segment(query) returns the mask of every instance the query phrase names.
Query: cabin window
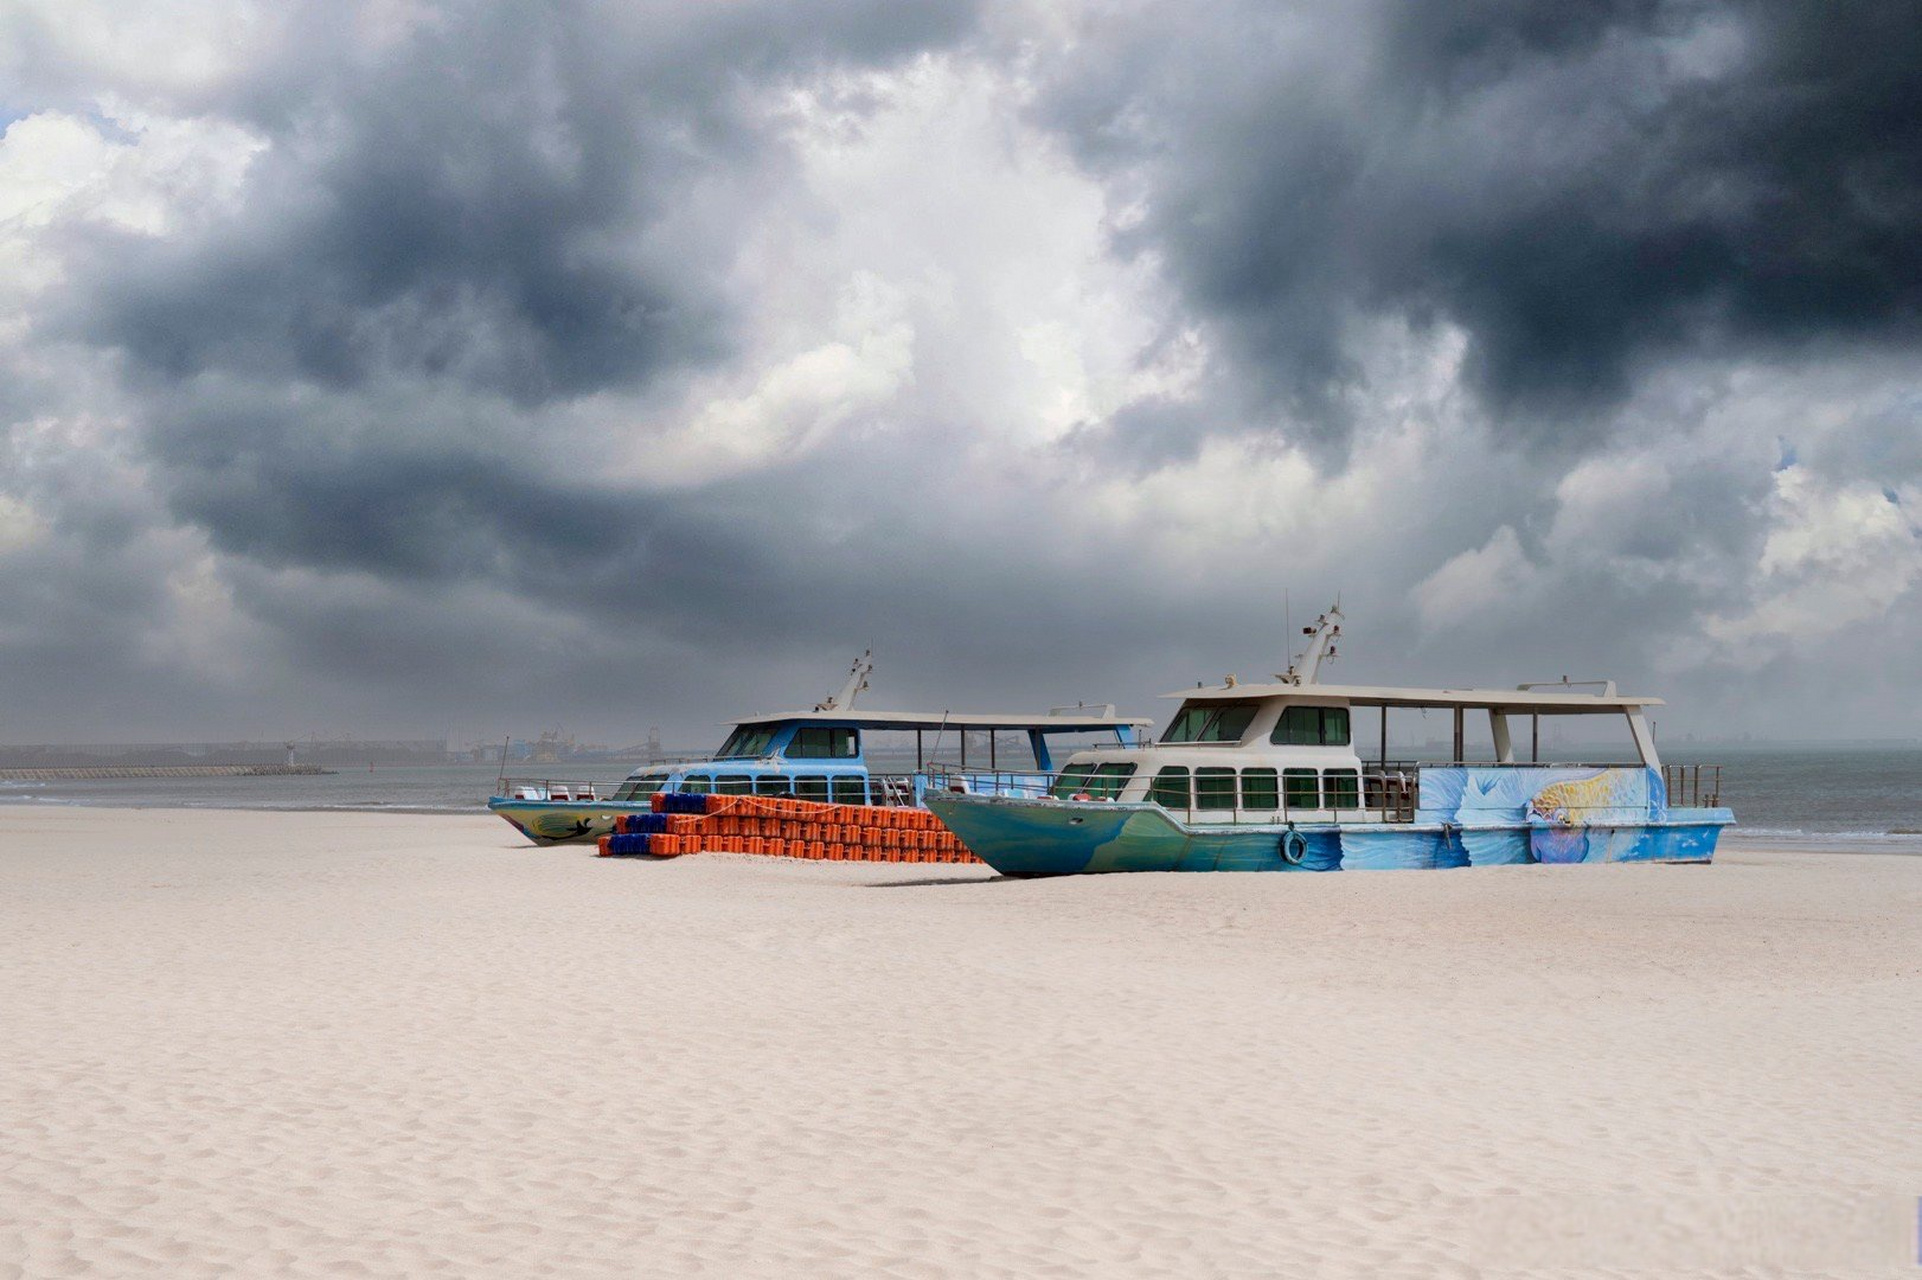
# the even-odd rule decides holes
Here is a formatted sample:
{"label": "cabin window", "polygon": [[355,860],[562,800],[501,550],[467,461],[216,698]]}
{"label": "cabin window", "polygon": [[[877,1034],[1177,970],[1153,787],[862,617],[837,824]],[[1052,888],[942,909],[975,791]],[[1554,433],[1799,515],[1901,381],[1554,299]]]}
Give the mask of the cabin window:
{"label": "cabin window", "polygon": [[1271,742],[1277,745],[1334,746],[1347,746],[1350,742],[1349,711],[1346,707],[1291,706],[1284,709],[1271,736]]}
{"label": "cabin window", "polygon": [[744,774],[728,774],[716,776],[714,789],[717,794],[750,794],[752,789],[751,777]]}
{"label": "cabin window", "polygon": [[631,800],[645,798],[660,790],[664,779],[657,777],[628,780],[618,789],[612,799],[617,800]]}
{"label": "cabin window", "polygon": [[790,795],[789,779],[781,775],[759,775],[754,780],[754,795]]}
{"label": "cabin window", "polygon": [[815,726],[798,728],[786,751],[787,757],[799,759],[852,759],[857,756],[856,731],[851,727],[829,726]]}
{"label": "cabin window", "polygon": [[742,725],[736,727],[716,754],[718,758],[728,759],[747,758],[756,758],[767,755],[776,731],[771,727]]}
{"label": "cabin window", "polygon": [[833,802],[837,804],[854,805],[865,805],[868,799],[866,778],[859,776],[844,776],[834,776],[831,780],[831,793]]}
{"label": "cabin window", "polygon": [[1186,810],[1190,805],[1189,788],[1189,770],[1184,766],[1165,766],[1157,774],[1152,784],[1148,798],[1166,808]]}
{"label": "cabin window", "polygon": [[713,791],[713,780],[711,776],[705,775],[686,775],[677,788],[680,792],[699,794],[705,794]]}
{"label": "cabin window", "polygon": [[1327,798],[1327,807],[1331,809],[1354,809],[1359,807],[1358,775],[1356,770],[1327,770],[1324,775],[1324,786]]}
{"label": "cabin window", "polygon": [[1241,801],[1243,809],[1271,811],[1278,807],[1278,774],[1274,768],[1252,768],[1241,771]]}
{"label": "cabin window", "polygon": [[1283,772],[1283,780],[1286,805],[1290,808],[1316,809],[1320,807],[1319,776],[1314,769],[1288,769]]}
{"label": "cabin window", "polygon": [[1051,787],[1049,795],[1057,799],[1066,799],[1085,792],[1087,783],[1093,775],[1093,767],[1086,764],[1068,766],[1063,769]]}
{"label": "cabin window", "polygon": [[1199,742],[1239,742],[1253,718],[1258,706],[1252,702],[1191,702],[1183,707],[1171,723],[1161,741],[1168,743]]}
{"label": "cabin window", "polygon": [[794,795],[799,799],[823,802],[827,802],[829,797],[829,784],[826,776],[816,775],[812,776],[798,776],[793,779]]}
{"label": "cabin window", "polygon": [[1322,745],[1344,747],[1350,745],[1351,740],[1350,725],[1350,712],[1348,707],[1324,707],[1322,711]]}
{"label": "cabin window", "polygon": [[1050,795],[1059,800],[1081,795],[1096,799],[1116,799],[1137,768],[1133,762],[1112,762],[1099,764],[1084,763],[1065,767],[1049,791]]}
{"label": "cabin window", "polygon": [[1197,808],[1203,810],[1233,810],[1236,806],[1236,770],[1225,767],[1202,767],[1195,770],[1194,779],[1195,803]]}
{"label": "cabin window", "polygon": [[1098,765],[1086,788],[1088,793],[1098,799],[1116,799],[1128,781],[1136,772],[1137,766],[1134,762],[1111,762]]}

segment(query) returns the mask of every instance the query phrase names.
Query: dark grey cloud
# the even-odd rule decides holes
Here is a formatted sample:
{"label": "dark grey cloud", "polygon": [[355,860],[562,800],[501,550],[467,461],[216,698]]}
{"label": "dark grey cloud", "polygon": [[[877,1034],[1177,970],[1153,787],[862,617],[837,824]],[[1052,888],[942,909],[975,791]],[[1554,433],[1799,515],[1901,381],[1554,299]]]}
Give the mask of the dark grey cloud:
{"label": "dark grey cloud", "polygon": [[971,10],[966,0],[903,9],[869,0],[846,0],[805,11],[770,3],[720,6],[480,5],[447,8],[395,49],[371,60],[332,32],[333,6],[309,6],[275,56],[237,85],[223,111],[273,144],[254,169],[241,207],[198,235],[159,242],[137,234],[93,230],[66,329],[125,352],[143,370],[172,381],[219,369],[349,388],[390,372],[457,382],[525,405],[642,380],[663,367],[724,354],[731,336],[722,281],[733,240],[770,193],[761,166],[775,163],[762,129],[744,116],[746,92],[838,64],[883,63],[965,33]]}
{"label": "dark grey cloud", "polygon": [[[1072,48],[1008,15],[981,33],[972,4],[754,3],[427,7],[424,25],[371,40],[333,5],[298,9],[225,75],[125,85],[31,29],[7,109],[60,108],[138,144],[97,102],[122,90],[164,115],[222,120],[263,143],[238,191],[159,229],[140,218],[70,216],[37,235],[65,273],[16,330],[0,328],[1,499],[20,498],[45,531],[0,505],[0,653],[13,673],[0,713],[59,724],[86,690],[92,733],[409,732],[553,723],[631,741],[652,721],[697,739],[719,715],[819,698],[862,646],[880,651],[877,700],[1015,708],[1080,697],[1133,699],[1197,678],[1284,667],[1283,590],[1301,621],[1341,590],[1355,620],[1348,672],[1364,678],[1497,682],[1576,669],[1659,676],[1653,652],[1686,653],[1706,614],[1736,620],[1799,583],[1755,572],[1773,529],[1845,544],[1839,495],[1922,483],[1913,372],[1917,219],[1912,7],[1630,3],[1141,8],[1089,17]],[[1106,192],[1116,253],[1158,259],[1142,369],[1208,352],[1204,368],[1119,397],[1052,310],[1033,329],[1049,429],[1002,433],[999,364],[967,344],[1007,312],[973,298],[930,325],[976,262],[939,236],[837,260],[831,275],[880,277],[867,303],[910,333],[905,373],[843,332],[828,291],[786,293],[778,217],[814,232],[888,202],[888,186],[857,164],[813,172],[774,105],[790,87],[819,93],[837,147],[859,153],[866,124],[919,75],[1056,198],[1082,198],[1037,121]],[[794,355],[832,342],[844,353],[817,365],[901,389],[843,405],[735,466],[684,467],[732,442],[687,430],[706,404],[751,399]],[[1493,545],[1514,602],[1435,624],[1415,598],[1438,569]],[[1465,332],[1469,396],[1421,386],[1423,353],[1383,355],[1383,332]],[[1112,263],[1067,262],[1017,287],[1108,298]],[[1813,479],[1784,515],[1771,470],[1780,434]],[[1833,553],[1864,576],[1909,572],[1886,542]],[[1703,681],[1735,711],[1757,659],[1741,653]],[[977,214],[964,176],[951,211],[902,204],[966,240]],[[1303,439],[1323,446],[1314,484],[1272,463]],[[1729,362],[1770,370],[1781,395],[1741,393]],[[957,90],[926,69],[945,57],[983,73]],[[1273,427],[1221,463],[1215,435]],[[1079,427],[1059,428],[1056,403],[1101,403]],[[1862,651],[1913,656],[1913,643],[1875,634]],[[1626,464],[1579,472],[1576,445]]]}
{"label": "dark grey cloud", "polygon": [[1593,438],[1648,364],[1709,352],[1783,352],[1811,342],[1914,344],[1922,308],[1922,42],[1922,5],[1911,2],[1704,3],[1694,0],[1563,3],[1491,0],[1461,6],[1408,3],[1321,7],[1246,5],[1202,23],[1186,5],[1156,5],[1100,28],[1060,69],[1039,110],[1093,168],[1133,184],[1147,212],[1122,245],[1161,253],[1193,306],[1218,322],[1257,397],[1286,408],[1302,434],[1342,440],[1359,371],[1352,327],[1358,316],[1458,324],[1470,338],[1470,372],[1498,426],[1520,440]]}
{"label": "dark grey cloud", "polygon": [[641,389],[668,370],[713,363],[731,351],[736,304],[725,282],[739,240],[778,193],[783,161],[752,96],[835,67],[880,66],[965,35],[972,16],[966,1],[904,8],[873,0],[843,0],[801,12],[784,5],[455,6],[371,62],[333,27],[331,6],[307,9],[273,56],[234,85],[221,109],[269,142],[235,208],[190,233],[163,238],[95,224],[75,229],[67,246],[75,283],[41,326],[46,335],[116,351],[144,408],[139,428],[164,499],[176,516],[206,530],[215,548],[271,566],[366,572],[423,581],[476,578],[607,590],[589,565],[620,566],[629,582],[696,543],[724,563],[729,540],[673,525],[668,502],[641,502],[568,476],[593,469],[536,411],[596,391]]}

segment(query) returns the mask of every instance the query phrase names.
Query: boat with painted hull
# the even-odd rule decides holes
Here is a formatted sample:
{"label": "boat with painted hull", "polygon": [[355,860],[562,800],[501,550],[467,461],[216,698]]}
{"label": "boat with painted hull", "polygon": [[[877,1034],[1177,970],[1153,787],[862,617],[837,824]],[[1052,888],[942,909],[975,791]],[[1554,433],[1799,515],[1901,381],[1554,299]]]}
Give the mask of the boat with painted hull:
{"label": "boat with painted hull", "polygon": [[[1569,683],[1490,690],[1419,689],[1323,684],[1316,679],[1340,632],[1338,608],[1321,618],[1304,658],[1274,685],[1225,684],[1182,692],[1183,705],[1159,741],[1130,749],[1077,752],[1043,796],[1008,795],[958,777],[928,794],[927,805],[977,857],[1007,876],[1036,876],[1131,871],[1431,869],[1536,863],[1708,862],[1732,813],[1719,805],[1719,771],[1712,766],[1663,767],[1644,713],[1660,699],[1618,695],[1610,681],[1591,694]],[[1562,763],[1540,760],[1543,717],[1610,716],[1626,727],[1638,759],[1623,763]],[[1453,759],[1429,762],[1393,761],[1388,757],[1388,712],[1394,708],[1451,712],[1455,727]],[[1496,759],[1474,763],[1464,759],[1464,716],[1485,712]],[[1381,751],[1364,763],[1353,740],[1357,716],[1380,712]],[[1519,761],[1513,729],[1524,718],[1530,726],[1530,759]]]}
{"label": "boat with painted hull", "polygon": [[[946,746],[959,745],[962,762],[945,773],[943,783],[1035,796],[1045,794],[1052,782],[1063,739],[1094,740],[1123,748],[1138,741],[1152,721],[1118,716],[1112,705],[1059,707],[1038,715],[858,710],[853,706],[873,667],[863,654],[842,690],[810,710],[743,717],[712,757],[643,766],[615,786],[504,779],[488,807],[537,844],[588,843],[614,832],[617,817],[648,812],[655,793],[749,795],[817,801],[823,806],[919,806],[930,787],[927,762]],[[888,738],[897,742],[899,769],[883,770],[875,745]],[[966,757],[971,737],[988,757],[970,768]]]}

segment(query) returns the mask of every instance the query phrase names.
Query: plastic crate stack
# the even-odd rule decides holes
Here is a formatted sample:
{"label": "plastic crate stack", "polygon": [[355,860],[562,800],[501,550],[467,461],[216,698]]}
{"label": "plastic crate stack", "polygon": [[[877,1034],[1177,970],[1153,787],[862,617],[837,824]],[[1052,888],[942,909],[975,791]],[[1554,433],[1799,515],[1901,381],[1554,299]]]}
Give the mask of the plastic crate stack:
{"label": "plastic crate stack", "polygon": [[780,797],[678,793],[659,793],[652,798],[654,812],[617,817],[614,834],[600,837],[599,855],[672,857],[701,852],[734,853],[817,860],[916,863],[975,863],[979,861],[928,811],[916,808],[842,805]]}
{"label": "plastic crate stack", "polygon": [[599,856],[624,856],[659,855],[659,851],[652,847],[652,839],[667,832],[668,815],[656,812],[618,815],[614,820],[615,832],[598,839]]}

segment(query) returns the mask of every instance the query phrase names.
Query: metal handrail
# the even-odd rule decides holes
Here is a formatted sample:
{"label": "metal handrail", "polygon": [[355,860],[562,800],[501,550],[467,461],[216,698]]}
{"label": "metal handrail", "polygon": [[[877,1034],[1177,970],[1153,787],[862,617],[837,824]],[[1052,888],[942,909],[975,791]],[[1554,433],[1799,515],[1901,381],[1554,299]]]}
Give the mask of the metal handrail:
{"label": "metal handrail", "polygon": [[1515,760],[1505,761],[1477,761],[1438,759],[1431,760],[1419,759],[1405,762],[1391,761],[1390,766],[1398,765],[1407,768],[1466,768],[1489,769],[1522,768],[1628,769],[1640,769],[1646,767],[1641,761],[1618,760],[1614,761]]}
{"label": "metal handrail", "polygon": [[597,803],[611,798],[611,793],[622,785],[624,780],[609,782],[572,778],[519,776],[514,777],[504,775],[496,779],[496,795],[511,798],[512,791],[519,788],[538,788],[550,795],[557,789],[565,789],[571,796],[576,791],[584,788],[591,789],[594,794],[592,802]]}
{"label": "metal handrail", "polygon": [[[1293,816],[1312,814],[1314,822],[1412,822],[1418,802],[1417,779],[1404,774],[1364,768],[1358,772],[1354,806],[1290,806],[1284,782],[1278,773],[1275,808],[1243,808],[1238,775],[1231,806],[1202,805],[1191,782],[1186,806],[1170,806],[1154,794],[1151,778],[1147,799],[1191,824],[1269,826],[1310,819]],[[935,762],[926,769],[930,789],[953,789],[956,781],[969,793],[1036,798],[1050,797],[1066,771],[1007,771],[966,768],[948,762]],[[1083,789],[1091,804],[1113,801],[1116,795],[1102,795],[1101,780],[1077,771],[1077,778],[1091,784]],[[1382,803],[1368,804],[1371,795]],[[1129,777],[1122,789],[1138,779]]]}
{"label": "metal handrail", "polygon": [[1719,764],[1693,764],[1669,763],[1663,765],[1662,772],[1665,790],[1671,807],[1720,807],[1721,772],[1723,766]]}
{"label": "metal handrail", "polygon": [[1298,746],[1321,750],[1353,750],[1365,767],[1414,768],[1534,768],[1551,767],[1608,769],[1646,767],[1641,760],[1588,761],[1584,760],[1474,760],[1443,757],[1394,759],[1369,758],[1364,751],[1366,744],[1354,738],[1347,744],[1283,744],[1261,741],[1259,734],[1250,738],[1215,741],[1160,742],[1151,740],[1103,745],[1099,750],[1135,752],[1154,749],[1199,748],[1230,749],[1260,745],[1283,747]]}
{"label": "metal handrail", "polygon": [[[793,773],[781,775],[789,785],[784,791],[773,791],[747,787],[701,787],[695,793],[728,796],[760,796],[770,798],[795,798],[833,804],[856,804],[875,807],[917,807],[926,780],[924,775],[907,772],[885,772],[869,770],[864,773],[819,774]],[[830,784],[821,794],[800,794],[793,784],[804,779],[858,781],[862,783],[861,799],[838,798]],[[731,781],[747,778],[745,774],[716,775],[715,782],[724,779]],[[690,790],[681,784],[676,790]]]}
{"label": "metal handrail", "polygon": [[[1367,822],[1412,823],[1419,806],[1420,771],[1427,768],[1488,767],[1533,768],[1643,768],[1642,764],[1491,762],[1487,765],[1391,761],[1384,767],[1378,762],[1362,762],[1354,806],[1336,808],[1325,803],[1296,806],[1288,802],[1285,775],[1279,777],[1275,808],[1244,808],[1242,782],[1238,769],[1233,792],[1219,794],[1232,804],[1204,806],[1190,774],[1187,804],[1172,806],[1155,794],[1154,779],[1148,775],[1145,800],[1159,804],[1164,810],[1192,824],[1270,826],[1303,819],[1321,823]],[[975,794],[1051,797],[1067,771],[1014,771],[981,769],[940,761],[927,766],[928,786],[939,790],[956,786]],[[1664,766],[1664,778],[1671,804],[1679,804],[1678,795],[1712,807],[1718,805],[1720,766]],[[1092,804],[1115,800],[1120,792],[1145,779],[1133,774],[1116,786],[1081,769],[1073,773],[1079,790]],[[1608,812],[1622,808],[1618,805],[1598,804],[1573,807],[1583,811]],[[1691,770],[1686,781],[1670,782],[1670,771]],[[1295,816],[1313,814],[1312,820]]]}

